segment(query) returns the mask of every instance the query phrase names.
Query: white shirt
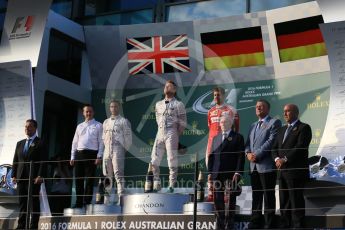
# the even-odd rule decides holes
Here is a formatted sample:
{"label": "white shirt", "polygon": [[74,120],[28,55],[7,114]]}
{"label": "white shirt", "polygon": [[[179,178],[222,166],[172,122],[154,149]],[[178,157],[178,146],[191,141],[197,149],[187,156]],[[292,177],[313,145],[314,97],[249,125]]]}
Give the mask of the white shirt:
{"label": "white shirt", "polygon": [[259,119],[258,122],[263,121],[261,122],[266,122],[269,116],[270,115],[266,115],[263,119]]}
{"label": "white shirt", "polygon": [[224,139],[228,137],[231,130],[227,130],[229,131],[222,132],[222,141],[224,141]]}
{"label": "white shirt", "polygon": [[33,141],[37,136],[36,132],[34,135],[30,137],[28,136],[27,135],[26,141],[24,147],[28,141],[30,144],[30,146],[29,144],[27,151],[29,149],[33,142]]}
{"label": "white shirt", "polygon": [[31,142],[32,144],[32,142],[37,136],[36,132],[34,135],[30,137],[28,135],[26,139],[27,141],[30,140]]}
{"label": "white shirt", "polygon": [[75,160],[76,151],[79,150],[93,150],[98,151],[97,156],[97,158],[102,158],[103,154],[104,147],[102,139],[102,135],[103,131],[102,124],[94,119],[92,119],[92,120],[81,123],[77,126],[75,134],[72,143],[71,156],[71,160]]}

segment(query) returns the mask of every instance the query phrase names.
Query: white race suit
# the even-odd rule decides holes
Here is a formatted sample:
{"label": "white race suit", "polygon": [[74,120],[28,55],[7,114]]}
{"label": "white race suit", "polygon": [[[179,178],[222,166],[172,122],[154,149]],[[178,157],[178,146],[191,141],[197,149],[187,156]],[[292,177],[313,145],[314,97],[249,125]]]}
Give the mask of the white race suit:
{"label": "white race suit", "polygon": [[129,121],[118,114],[117,116],[111,117],[105,120],[103,124],[103,139],[105,147],[103,158],[103,175],[112,177],[114,175],[116,180],[117,186],[117,191],[119,196],[123,195],[125,186],[124,173],[125,152],[129,149],[132,143],[132,136],[131,125]]}
{"label": "white race suit", "polygon": [[162,100],[156,103],[155,110],[156,120],[158,127],[158,129],[151,156],[151,161],[153,169],[154,181],[160,181],[159,176],[160,172],[159,168],[165,149],[167,153],[167,158],[169,169],[169,186],[174,187],[177,181],[178,161],[177,151],[178,149],[179,137],[183,132],[186,126],[186,112],[185,107],[183,103],[174,98],[170,100]]}

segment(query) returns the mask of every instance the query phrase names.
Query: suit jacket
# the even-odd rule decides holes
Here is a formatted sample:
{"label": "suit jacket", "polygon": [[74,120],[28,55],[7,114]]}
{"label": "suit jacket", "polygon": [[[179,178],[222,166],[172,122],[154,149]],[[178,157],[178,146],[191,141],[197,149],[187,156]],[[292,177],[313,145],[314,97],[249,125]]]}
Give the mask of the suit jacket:
{"label": "suit jacket", "polygon": [[277,119],[268,116],[262,123],[260,128],[256,129],[257,125],[258,125],[258,121],[253,123],[250,127],[248,137],[246,142],[245,153],[252,152],[256,154],[256,162],[250,162],[250,171],[253,172],[255,165],[258,173],[263,173],[272,171],[276,168],[271,154],[271,150],[274,142],[277,135],[278,130],[281,126],[281,121]]}
{"label": "suit jacket", "polygon": [[17,143],[13,160],[12,171],[12,177],[16,177],[18,179],[29,179],[30,167],[29,161],[33,161],[32,173],[33,179],[38,176],[45,177],[45,166],[43,166],[47,164],[40,161],[44,161],[46,152],[44,150],[43,144],[40,138],[36,137],[32,142],[30,146],[26,155],[24,157],[23,151],[26,140],[25,138]]}
{"label": "suit jacket", "polygon": [[[294,179],[298,178],[301,179],[305,179],[309,178],[308,157],[309,152],[308,150],[312,135],[311,127],[307,124],[303,123],[298,120],[288,135],[283,143],[284,136],[287,126],[284,126],[279,129],[276,140],[272,148],[272,155],[273,159],[278,157],[283,158],[287,157],[287,162],[283,164],[281,172],[278,176],[284,176],[288,178]],[[296,169],[294,170],[285,170],[287,169]]]}
{"label": "suit jacket", "polygon": [[243,175],[244,163],[244,139],[242,135],[237,133],[233,131],[230,131],[229,136],[222,141],[222,134],[218,134],[217,136],[213,138],[212,145],[212,151],[209,156],[208,167],[208,171],[211,175],[213,180],[217,179],[218,175],[222,177],[231,178],[235,172],[239,173],[239,174]]}

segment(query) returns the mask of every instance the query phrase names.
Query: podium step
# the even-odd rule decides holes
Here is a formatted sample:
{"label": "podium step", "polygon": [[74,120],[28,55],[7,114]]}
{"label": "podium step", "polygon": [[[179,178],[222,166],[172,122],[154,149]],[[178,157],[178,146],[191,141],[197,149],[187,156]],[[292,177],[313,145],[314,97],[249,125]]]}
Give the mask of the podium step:
{"label": "podium step", "polygon": [[189,201],[189,194],[167,193],[145,193],[143,194],[127,194],[122,197],[122,202],[123,206],[122,208],[123,214],[138,214],[136,215],[145,214],[183,214],[183,205]]}
{"label": "podium step", "polygon": [[85,215],[86,211],[85,208],[65,208],[64,211],[64,216],[70,216],[81,215]]}
{"label": "podium step", "polygon": [[[197,214],[213,214],[214,208],[214,204],[211,202],[198,202],[197,205]],[[194,203],[192,202],[190,202],[183,205],[183,214],[186,214],[193,215],[194,211]]]}
{"label": "podium step", "polygon": [[86,215],[105,215],[120,214],[122,213],[121,206],[117,205],[113,205],[97,204],[91,204],[86,206]]}

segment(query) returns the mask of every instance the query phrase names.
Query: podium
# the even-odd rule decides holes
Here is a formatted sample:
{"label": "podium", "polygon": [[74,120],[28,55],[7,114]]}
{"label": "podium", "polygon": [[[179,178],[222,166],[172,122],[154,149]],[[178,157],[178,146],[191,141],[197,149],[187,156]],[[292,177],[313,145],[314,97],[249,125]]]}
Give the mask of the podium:
{"label": "podium", "polygon": [[121,206],[117,205],[113,205],[97,204],[90,204],[86,206],[86,215],[105,215],[120,214],[122,213]]}
{"label": "podium", "polygon": [[[214,212],[214,204],[211,202],[198,202],[197,205],[197,213],[198,215],[203,214],[213,214]],[[186,214],[193,215],[194,211],[194,203],[192,202],[190,202],[183,205],[183,214]]]}
{"label": "podium", "polygon": [[86,214],[85,208],[65,208],[64,211],[64,216],[72,216],[81,215],[85,215],[85,212]]}
{"label": "podium", "polygon": [[139,215],[144,214],[148,215],[149,214],[183,214],[183,205],[189,201],[189,194],[167,193],[145,193],[143,194],[127,194],[122,197],[122,203],[123,205],[122,210],[123,214],[135,214]]}

